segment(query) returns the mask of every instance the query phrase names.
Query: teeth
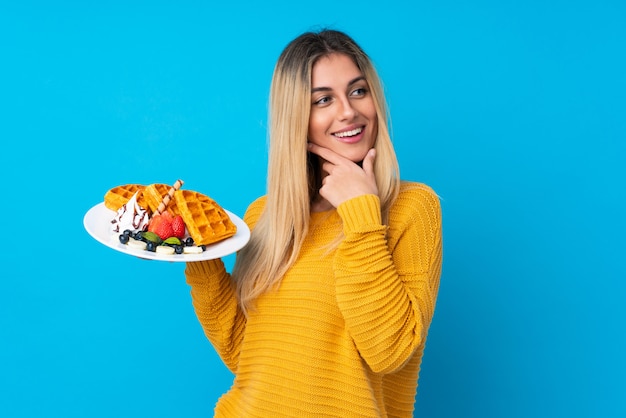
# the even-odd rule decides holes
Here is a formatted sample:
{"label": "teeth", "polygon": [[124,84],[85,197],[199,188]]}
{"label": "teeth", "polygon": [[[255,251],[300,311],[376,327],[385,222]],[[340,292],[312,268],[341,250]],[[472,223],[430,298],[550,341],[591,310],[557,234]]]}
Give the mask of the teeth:
{"label": "teeth", "polygon": [[348,131],[336,133],[333,135],[340,138],[351,136],[352,136],[356,135],[362,132],[362,128],[356,128],[356,129]]}

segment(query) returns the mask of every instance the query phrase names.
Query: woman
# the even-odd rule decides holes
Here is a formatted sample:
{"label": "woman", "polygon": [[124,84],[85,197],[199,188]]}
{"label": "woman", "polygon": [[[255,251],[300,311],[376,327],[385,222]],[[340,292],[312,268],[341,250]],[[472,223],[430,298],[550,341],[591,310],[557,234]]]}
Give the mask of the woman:
{"label": "woman", "polygon": [[243,217],[252,230],[250,242],[239,252],[231,275],[220,260],[188,263],[185,271],[197,316],[213,346],[236,377],[230,390],[217,402],[215,417],[412,417],[418,373],[438,291],[442,252],[440,207],[435,193],[423,184],[400,181],[398,165],[388,130],[387,110],[381,84],[369,58],[351,38],[339,31],[325,30],[318,33],[304,33],[289,44],[278,59],[272,80],[270,103],[270,143],[267,194],[251,204]]}

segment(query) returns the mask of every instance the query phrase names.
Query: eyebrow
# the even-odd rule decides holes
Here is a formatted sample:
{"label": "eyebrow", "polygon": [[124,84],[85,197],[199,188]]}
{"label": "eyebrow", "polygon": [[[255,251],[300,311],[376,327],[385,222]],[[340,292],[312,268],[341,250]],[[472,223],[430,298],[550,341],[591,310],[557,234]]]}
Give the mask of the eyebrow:
{"label": "eyebrow", "polygon": [[[320,91],[329,91],[333,90],[329,87],[317,87],[311,89],[311,93],[314,93]],[[348,86],[350,86],[358,82],[358,81],[365,80],[365,77],[363,76],[359,76],[355,78],[348,83]]]}

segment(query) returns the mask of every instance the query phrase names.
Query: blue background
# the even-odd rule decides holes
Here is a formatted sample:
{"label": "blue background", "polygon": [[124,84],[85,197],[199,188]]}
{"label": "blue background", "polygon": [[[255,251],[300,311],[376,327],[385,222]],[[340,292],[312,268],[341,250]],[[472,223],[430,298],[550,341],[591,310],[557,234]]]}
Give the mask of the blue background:
{"label": "blue background", "polygon": [[286,43],[304,30],[326,25],[349,32],[374,59],[386,84],[392,116],[394,137],[404,178],[428,183],[441,195],[445,225],[445,260],[437,309],[424,359],[415,417],[626,417],[625,257],[626,7],[624,1],[406,1],[226,2],[37,2],[25,0],[0,5],[0,166],[4,175],[0,297],[0,417],[206,417],[233,379],[207,342],[194,315],[181,264],[138,260],[110,250],[89,237],[82,226],[83,214],[117,184],[185,181],[185,187],[204,192],[238,215],[265,189],[267,96],[273,64]]}

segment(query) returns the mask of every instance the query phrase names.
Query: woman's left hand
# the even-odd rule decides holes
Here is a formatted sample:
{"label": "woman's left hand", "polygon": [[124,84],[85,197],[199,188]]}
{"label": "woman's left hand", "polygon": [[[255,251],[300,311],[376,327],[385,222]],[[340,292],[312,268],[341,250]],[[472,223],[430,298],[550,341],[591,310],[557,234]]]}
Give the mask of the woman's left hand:
{"label": "woman's left hand", "polygon": [[373,194],[378,195],[378,190],[374,172],[374,162],[376,155],[376,150],[373,148],[368,151],[362,163],[362,167],[356,163],[342,156],[327,148],[322,147],[312,143],[308,143],[308,150],[317,155],[323,160],[322,168],[325,174],[322,180],[322,186],[319,191],[320,196],[325,199],[336,208],[343,202],[356,197],[367,194]]}

